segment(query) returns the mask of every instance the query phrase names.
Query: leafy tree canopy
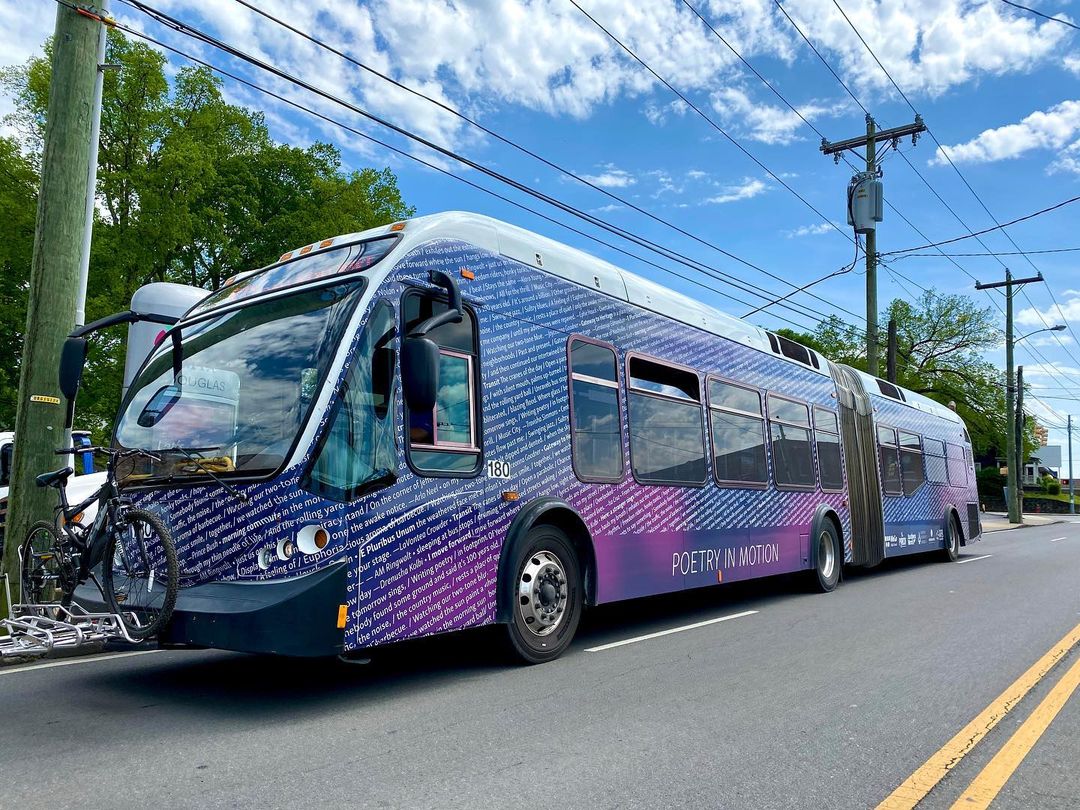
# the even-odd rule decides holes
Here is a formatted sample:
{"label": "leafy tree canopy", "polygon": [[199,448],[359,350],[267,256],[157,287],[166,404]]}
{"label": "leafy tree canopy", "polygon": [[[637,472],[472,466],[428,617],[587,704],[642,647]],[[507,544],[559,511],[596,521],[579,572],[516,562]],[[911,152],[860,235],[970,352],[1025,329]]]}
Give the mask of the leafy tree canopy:
{"label": "leafy tree canopy", "polygon": [[[213,289],[237,272],[268,264],[288,249],[334,235],[366,229],[411,216],[390,169],[345,171],[338,148],[319,141],[304,149],[273,142],[261,112],[226,103],[219,78],[205,68],[182,67],[169,83],[162,54],[113,30],[108,33],[107,61],[122,67],[105,72],[97,192],[97,208],[86,310],[88,321],[126,308],[136,288],[151,281],[172,281]],[[48,98],[52,46],[47,42],[44,56],[0,72],[0,85],[14,100],[15,112],[8,118],[20,134],[20,143],[0,139],[0,209],[6,237],[0,241],[0,341],[16,360],[0,366],[0,427],[13,424],[18,374],[17,358],[25,324],[25,294],[32,248],[37,183]],[[117,409],[123,371],[124,329],[95,340],[78,406],[79,426],[92,430],[98,440],[107,438]]]}

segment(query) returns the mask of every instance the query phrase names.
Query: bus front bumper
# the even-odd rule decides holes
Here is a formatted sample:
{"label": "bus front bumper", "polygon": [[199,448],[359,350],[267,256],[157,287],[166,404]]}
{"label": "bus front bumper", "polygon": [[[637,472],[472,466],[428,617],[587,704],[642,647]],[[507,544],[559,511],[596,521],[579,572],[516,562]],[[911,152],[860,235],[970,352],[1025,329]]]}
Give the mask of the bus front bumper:
{"label": "bus front bumper", "polygon": [[[158,639],[161,646],[186,646],[301,657],[339,656],[344,650],[344,630],[338,627],[339,610],[346,597],[346,563],[342,561],[319,571],[286,580],[212,582],[180,590],[171,620]],[[100,593],[92,586],[79,588],[75,599],[87,609],[102,609]]]}

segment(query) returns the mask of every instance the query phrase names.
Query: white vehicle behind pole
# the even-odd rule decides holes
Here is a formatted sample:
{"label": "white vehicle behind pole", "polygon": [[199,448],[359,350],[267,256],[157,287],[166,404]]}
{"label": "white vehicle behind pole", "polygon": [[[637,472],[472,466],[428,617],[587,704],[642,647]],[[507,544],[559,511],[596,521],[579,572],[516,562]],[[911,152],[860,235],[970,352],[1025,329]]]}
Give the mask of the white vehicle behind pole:
{"label": "white vehicle behind pole", "polygon": [[[131,299],[131,310],[136,313],[158,315],[177,319],[208,294],[206,290],[181,284],[159,282],[145,285],[137,290]],[[129,325],[122,394],[149,353],[155,348],[161,337],[162,325],[149,321],[139,321]],[[80,457],[71,463],[77,474],[71,479],[67,489],[70,501],[75,504],[89,497],[105,480],[105,472],[93,473],[93,459]],[[0,430],[0,549],[2,549],[7,508],[7,502],[13,465],[14,432]],[[83,520],[92,520],[97,507],[90,507]],[[79,446],[78,437],[81,431],[73,431],[74,446]],[[225,400],[216,402],[220,406],[230,407],[227,395]],[[58,466],[63,462],[58,459]]]}

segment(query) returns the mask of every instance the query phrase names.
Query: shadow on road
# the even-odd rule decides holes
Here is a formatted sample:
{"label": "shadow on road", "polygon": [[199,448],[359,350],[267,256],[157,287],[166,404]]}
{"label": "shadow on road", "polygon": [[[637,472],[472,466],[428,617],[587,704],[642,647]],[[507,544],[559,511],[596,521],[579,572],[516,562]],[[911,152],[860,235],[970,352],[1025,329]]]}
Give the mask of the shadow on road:
{"label": "shadow on road", "polygon": [[[437,687],[505,672],[529,685],[541,678],[539,669],[515,664],[502,648],[501,629],[491,627],[406,642],[374,650],[370,664],[348,664],[335,659],[297,659],[221,652],[181,651],[131,659],[132,665],[94,671],[93,667],[79,673],[80,687],[97,692],[100,699],[132,707],[167,706],[171,709],[262,723],[269,719],[309,717],[325,712],[341,712],[384,701],[434,693]],[[807,599],[808,611],[815,597],[803,576],[787,575],[605,605],[586,611],[573,648],[561,661],[541,667],[559,667],[591,646],[749,609],[764,609],[777,600]],[[922,555],[886,561],[876,568],[844,570],[848,586],[872,586],[870,580],[933,564],[932,558]]]}

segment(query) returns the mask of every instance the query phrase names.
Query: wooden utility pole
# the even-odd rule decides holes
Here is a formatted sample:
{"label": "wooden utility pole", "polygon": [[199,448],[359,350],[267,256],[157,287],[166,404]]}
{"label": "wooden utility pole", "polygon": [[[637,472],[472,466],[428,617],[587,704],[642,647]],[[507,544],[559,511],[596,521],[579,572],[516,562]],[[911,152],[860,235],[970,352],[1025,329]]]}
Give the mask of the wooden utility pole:
{"label": "wooden utility pole", "polygon": [[[58,3],[57,8],[40,189],[29,288],[27,321],[22,351],[15,428],[15,439],[5,546],[2,569],[7,575],[13,601],[19,600],[18,548],[33,521],[51,518],[56,491],[35,487],[34,476],[58,466],[63,460],[52,452],[63,444],[65,408],[58,385],[58,364],[63,341],[74,325],[90,161],[94,89],[98,68],[98,46],[101,21]],[[0,604],[0,614],[7,615],[8,606]],[[0,586],[0,602],[6,590]]]}
{"label": "wooden utility pole", "polygon": [[1024,395],[1023,378],[1023,365],[1018,365],[1016,373],[1016,406],[1015,429],[1015,458],[1018,479],[1017,500],[1017,511],[1022,522],[1023,508],[1024,446],[1023,440],[1024,432],[1024,418],[1023,399]]}
{"label": "wooden utility pole", "polygon": [[1043,278],[1041,273],[1034,277],[1015,280],[1007,268],[1005,281],[986,284],[980,283],[975,284],[977,290],[1006,287],[1006,328],[1005,332],[1006,352],[1006,446],[1008,496],[1007,500],[1008,518],[1011,523],[1021,523],[1018,489],[1020,478],[1016,463],[1016,449],[1014,367],[1013,287],[1029,283],[1042,282]]}
{"label": "wooden utility pole", "polygon": [[[865,147],[866,174],[876,176],[878,172],[876,157],[878,141],[889,141],[897,144],[899,139],[910,135],[915,143],[918,135],[927,129],[918,115],[913,124],[878,131],[874,119],[866,114],[866,135],[837,142],[830,142],[823,139],[820,149],[825,155],[832,155],[838,163],[842,151]],[[866,275],[866,350],[868,374],[879,377],[879,338],[878,317],[876,228],[871,228],[866,233],[865,259]]]}

